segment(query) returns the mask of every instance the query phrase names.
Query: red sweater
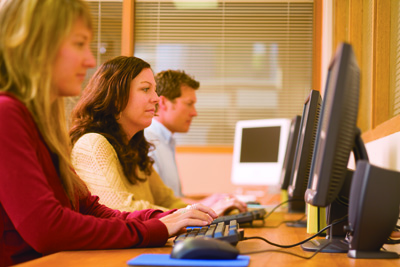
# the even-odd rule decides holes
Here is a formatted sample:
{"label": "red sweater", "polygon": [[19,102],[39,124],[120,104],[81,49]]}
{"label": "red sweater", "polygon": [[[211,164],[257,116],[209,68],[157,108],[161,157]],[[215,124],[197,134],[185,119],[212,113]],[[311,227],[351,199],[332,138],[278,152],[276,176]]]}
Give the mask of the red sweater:
{"label": "red sweater", "polygon": [[145,210],[129,213],[110,209],[98,203],[98,197],[90,195],[76,203],[77,211],[73,210],[61,183],[53,161],[57,161],[44,142],[28,109],[18,100],[8,94],[0,93],[0,266],[7,266],[39,257],[43,255],[65,250],[111,249],[135,247],[161,246],[165,244],[168,238],[168,232],[166,226],[158,219],[172,212],[163,213],[155,210]]}

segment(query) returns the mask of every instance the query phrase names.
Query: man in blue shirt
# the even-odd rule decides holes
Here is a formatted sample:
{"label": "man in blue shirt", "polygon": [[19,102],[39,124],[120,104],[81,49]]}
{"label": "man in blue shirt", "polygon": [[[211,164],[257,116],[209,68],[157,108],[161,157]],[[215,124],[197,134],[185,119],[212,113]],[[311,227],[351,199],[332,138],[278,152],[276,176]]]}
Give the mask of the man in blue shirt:
{"label": "man in blue shirt", "polygon": [[175,141],[173,134],[176,132],[184,133],[189,131],[190,125],[193,118],[198,115],[195,106],[197,100],[195,91],[199,88],[200,83],[192,78],[183,71],[175,71],[170,70],[161,72],[156,75],[157,91],[159,95],[159,103],[156,118],[155,116],[152,123],[145,131],[146,139],[154,144],[156,149],[149,154],[155,160],[154,167],[166,185],[172,189],[176,196],[182,197],[181,184],[176,164],[175,155]]}
{"label": "man in blue shirt", "polygon": [[[196,91],[201,84],[183,71],[173,70],[159,72],[155,77],[159,99],[157,114],[153,119],[152,124],[144,131],[146,139],[155,145],[155,150],[150,152],[150,155],[155,161],[154,167],[166,185],[172,189],[177,197],[183,197],[180,179],[176,163],[175,154],[175,141],[173,134],[177,132],[182,133],[188,132],[193,118],[198,115],[195,106],[197,100]],[[246,204],[240,201],[232,195],[228,194],[215,194],[200,201],[203,204],[217,209],[227,207],[236,208],[240,211],[246,211]]]}

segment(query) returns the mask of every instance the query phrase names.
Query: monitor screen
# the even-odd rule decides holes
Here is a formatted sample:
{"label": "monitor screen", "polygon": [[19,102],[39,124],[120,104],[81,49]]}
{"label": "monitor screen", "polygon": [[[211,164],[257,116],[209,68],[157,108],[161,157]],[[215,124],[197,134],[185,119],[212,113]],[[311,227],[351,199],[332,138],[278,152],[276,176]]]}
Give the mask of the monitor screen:
{"label": "monitor screen", "polygon": [[278,126],[266,127],[243,128],[242,131],[241,147],[240,160],[241,163],[262,162],[278,162],[279,149],[280,135],[281,128]]}
{"label": "monitor screen", "polygon": [[301,120],[301,116],[297,115],[292,119],[291,123],[289,135],[283,164],[281,174],[280,184],[282,190],[287,190],[289,183],[291,179],[291,175],[294,158],[296,149],[300,126]]}
{"label": "monitor screen", "polygon": [[252,120],[238,121],[236,125],[233,157],[232,172],[231,178],[234,184],[263,185],[273,185],[278,184],[282,167],[289,131],[290,123],[290,119],[266,119],[264,120]]}

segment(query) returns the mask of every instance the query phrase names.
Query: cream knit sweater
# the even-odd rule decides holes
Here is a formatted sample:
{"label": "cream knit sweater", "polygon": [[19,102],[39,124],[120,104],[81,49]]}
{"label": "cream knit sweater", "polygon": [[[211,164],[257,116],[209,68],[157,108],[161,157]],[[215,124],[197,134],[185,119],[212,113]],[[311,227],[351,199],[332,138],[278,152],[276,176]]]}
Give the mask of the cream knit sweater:
{"label": "cream knit sweater", "polygon": [[[185,207],[187,204],[175,197],[173,191],[164,184],[157,172],[153,169],[152,174],[143,182],[138,181],[136,184],[131,184],[125,176],[116,152],[112,146],[103,135],[95,133],[88,133],[79,138],[75,144],[72,151],[72,163],[77,173],[86,183],[91,193],[100,197],[100,202],[108,207],[122,211],[130,211],[146,209],[157,209],[166,210]],[[144,172],[138,171],[141,177],[145,176]]]}

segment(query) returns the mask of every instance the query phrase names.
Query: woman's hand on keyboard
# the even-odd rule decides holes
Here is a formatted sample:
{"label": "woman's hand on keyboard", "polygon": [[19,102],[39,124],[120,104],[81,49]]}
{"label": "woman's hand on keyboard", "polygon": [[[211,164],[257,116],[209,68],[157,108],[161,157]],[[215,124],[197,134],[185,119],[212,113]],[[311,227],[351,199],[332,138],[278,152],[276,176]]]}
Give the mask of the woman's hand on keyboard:
{"label": "woman's hand on keyboard", "polygon": [[211,205],[210,206],[219,216],[223,215],[229,212],[237,209],[240,212],[246,212],[247,210],[247,205],[243,202],[233,196],[230,196],[223,199],[219,199],[218,201]]}
{"label": "woman's hand on keyboard", "polygon": [[180,209],[173,213],[164,217],[160,218],[160,221],[164,223],[168,230],[169,236],[174,236],[186,231],[185,227],[192,226],[204,226],[210,224],[214,219],[218,217],[215,211],[208,207],[201,204],[194,204],[186,207],[187,208]]}

